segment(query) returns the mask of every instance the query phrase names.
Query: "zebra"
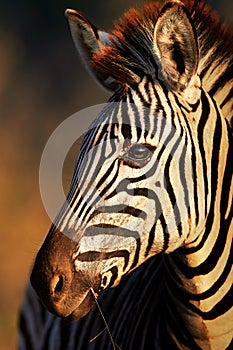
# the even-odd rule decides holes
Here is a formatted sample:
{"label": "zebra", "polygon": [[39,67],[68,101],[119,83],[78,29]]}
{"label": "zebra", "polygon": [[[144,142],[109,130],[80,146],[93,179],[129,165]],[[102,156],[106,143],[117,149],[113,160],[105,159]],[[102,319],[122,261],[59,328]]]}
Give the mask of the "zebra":
{"label": "zebra", "polygon": [[233,70],[232,33],[203,1],[167,1],[153,2],[144,5],[141,10],[131,9],[117,22],[113,31],[108,33],[96,28],[86,17],[74,10],[66,11],[73,39],[85,66],[97,82],[113,94],[106,106],[87,131],[84,136],[67,199],[37,255],[21,312],[20,323],[19,349],[96,349],[111,350],[113,346],[96,304],[96,297],[110,329],[115,349],[129,350],[134,349],[233,349],[232,235],[233,231],[233,163],[232,112]]}

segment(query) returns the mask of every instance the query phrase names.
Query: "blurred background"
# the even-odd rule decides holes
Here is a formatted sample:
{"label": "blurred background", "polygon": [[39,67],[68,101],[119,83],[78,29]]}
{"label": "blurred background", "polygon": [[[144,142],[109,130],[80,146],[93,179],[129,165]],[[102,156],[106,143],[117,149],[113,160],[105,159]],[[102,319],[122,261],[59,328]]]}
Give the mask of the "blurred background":
{"label": "blurred background", "polygon": [[[37,1],[21,0],[1,1],[0,22],[0,147],[1,152],[0,163],[1,232],[0,253],[0,350],[16,349],[16,334],[17,314],[35,255],[39,248],[50,226],[50,221],[41,203],[38,180],[40,158],[44,147],[50,135],[57,126],[70,115],[83,108],[106,101],[108,96],[92,81],[82,67],[73,46],[64,13],[65,8],[74,8],[84,13],[97,25],[106,29],[112,28],[112,20],[120,16],[122,12],[134,5],[143,4],[142,0],[95,1],[91,0],[43,0]],[[222,17],[232,22],[233,18],[233,2],[228,0],[209,0],[210,4],[220,13]],[[65,164],[64,177],[64,186],[68,187],[74,164],[75,156],[74,151],[68,157]]]}

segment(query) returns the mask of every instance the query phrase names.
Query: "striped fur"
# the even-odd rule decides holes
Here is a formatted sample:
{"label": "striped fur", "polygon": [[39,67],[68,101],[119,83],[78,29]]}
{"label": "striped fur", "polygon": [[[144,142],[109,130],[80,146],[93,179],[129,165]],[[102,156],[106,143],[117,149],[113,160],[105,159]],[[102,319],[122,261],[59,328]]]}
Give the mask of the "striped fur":
{"label": "striped fur", "polygon": [[[116,343],[122,350],[145,349],[232,349],[233,324],[232,255],[233,212],[232,93],[232,34],[201,1],[183,1],[185,8],[178,0],[163,6],[157,3],[148,4],[141,11],[131,10],[119,21],[114,31],[108,35],[95,29],[82,15],[70,12],[72,25],[82,26],[84,46],[80,46],[80,37],[75,45],[82,51],[91,43],[92,51],[89,71],[106,87],[115,91],[105,108],[85,134],[67,200],[39,253],[32,274],[32,284],[43,301],[52,312],[67,318],[61,319],[45,311],[30,286],[22,310],[20,322],[21,328],[20,349],[113,349],[106,330],[90,343],[105,327],[95,306],[85,317],[71,323],[68,321],[84,315],[92,306],[89,290],[93,288],[98,293],[101,306]],[[55,299],[47,284],[50,278],[54,278],[54,266],[60,271],[64,260],[72,268],[72,281],[66,295]],[[171,51],[165,51],[171,38],[176,42]],[[162,30],[165,26],[171,26],[172,35]],[[185,40],[190,41],[194,47],[186,49]],[[73,290],[80,291],[77,296]],[[73,37],[77,34],[73,28]]]}

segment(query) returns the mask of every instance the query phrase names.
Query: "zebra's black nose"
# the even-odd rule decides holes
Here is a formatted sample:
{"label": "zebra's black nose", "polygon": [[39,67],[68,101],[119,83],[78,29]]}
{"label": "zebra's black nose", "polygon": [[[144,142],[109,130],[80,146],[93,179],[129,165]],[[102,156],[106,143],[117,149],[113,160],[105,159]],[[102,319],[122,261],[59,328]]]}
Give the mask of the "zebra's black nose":
{"label": "zebra's black nose", "polygon": [[33,287],[43,303],[49,311],[59,316],[64,317],[70,316],[73,313],[75,313],[75,318],[80,318],[86,314],[94,304],[94,300],[91,299],[90,288],[98,288],[100,277],[90,276],[89,272],[76,271],[73,261],[73,255],[77,248],[78,243],[70,239],[66,236],[58,231],[53,231],[47,238],[43,244],[37,255],[31,276],[31,283]]}
{"label": "zebra's black nose", "polygon": [[70,292],[72,281],[74,276],[74,272],[71,260],[72,251],[74,250],[75,243],[67,237],[59,232],[53,232],[45,241],[37,255],[31,276],[31,282],[33,287],[45,305],[50,311],[64,315],[65,315],[63,303],[63,299],[66,299]]}
{"label": "zebra's black nose", "polygon": [[51,279],[51,295],[52,295],[56,298],[60,298],[64,292],[66,288],[66,280],[65,276],[62,275],[58,273]]}
{"label": "zebra's black nose", "polygon": [[48,283],[49,289],[48,294],[50,297],[52,302],[57,304],[63,300],[69,292],[72,281],[70,277],[66,275],[64,275],[64,270],[61,274],[60,272],[54,274],[48,277],[46,276],[44,277],[48,279]]}

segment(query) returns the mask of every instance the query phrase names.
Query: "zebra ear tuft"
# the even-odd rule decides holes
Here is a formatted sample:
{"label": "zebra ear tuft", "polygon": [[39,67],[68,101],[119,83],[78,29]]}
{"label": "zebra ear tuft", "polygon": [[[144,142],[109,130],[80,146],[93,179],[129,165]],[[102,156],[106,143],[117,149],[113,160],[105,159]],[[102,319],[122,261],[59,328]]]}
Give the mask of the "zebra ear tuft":
{"label": "zebra ear tuft", "polygon": [[111,46],[111,35],[105,32],[98,29],[85,17],[80,13],[74,10],[67,9],[65,13],[68,20],[71,32],[72,37],[81,59],[83,63],[87,70],[102,87],[111,92],[116,90],[119,85],[114,79],[106,74],[97,71],[94,66],[92,60],[94,54],[101,51],[103,47]]}
{"label": "zebra ear tuft", "polygon": [[166,85],[173,90],[183,90],[188,86],[192,76],[196,74],[197,70],[199,55],[198,50],[197,35],[190,15],[184,5],[179,1],[171,1],[166,4],[162,10],[155,26],[154,35],[154,50],[159,60],[160,66],[159,78],[165,81]]}

